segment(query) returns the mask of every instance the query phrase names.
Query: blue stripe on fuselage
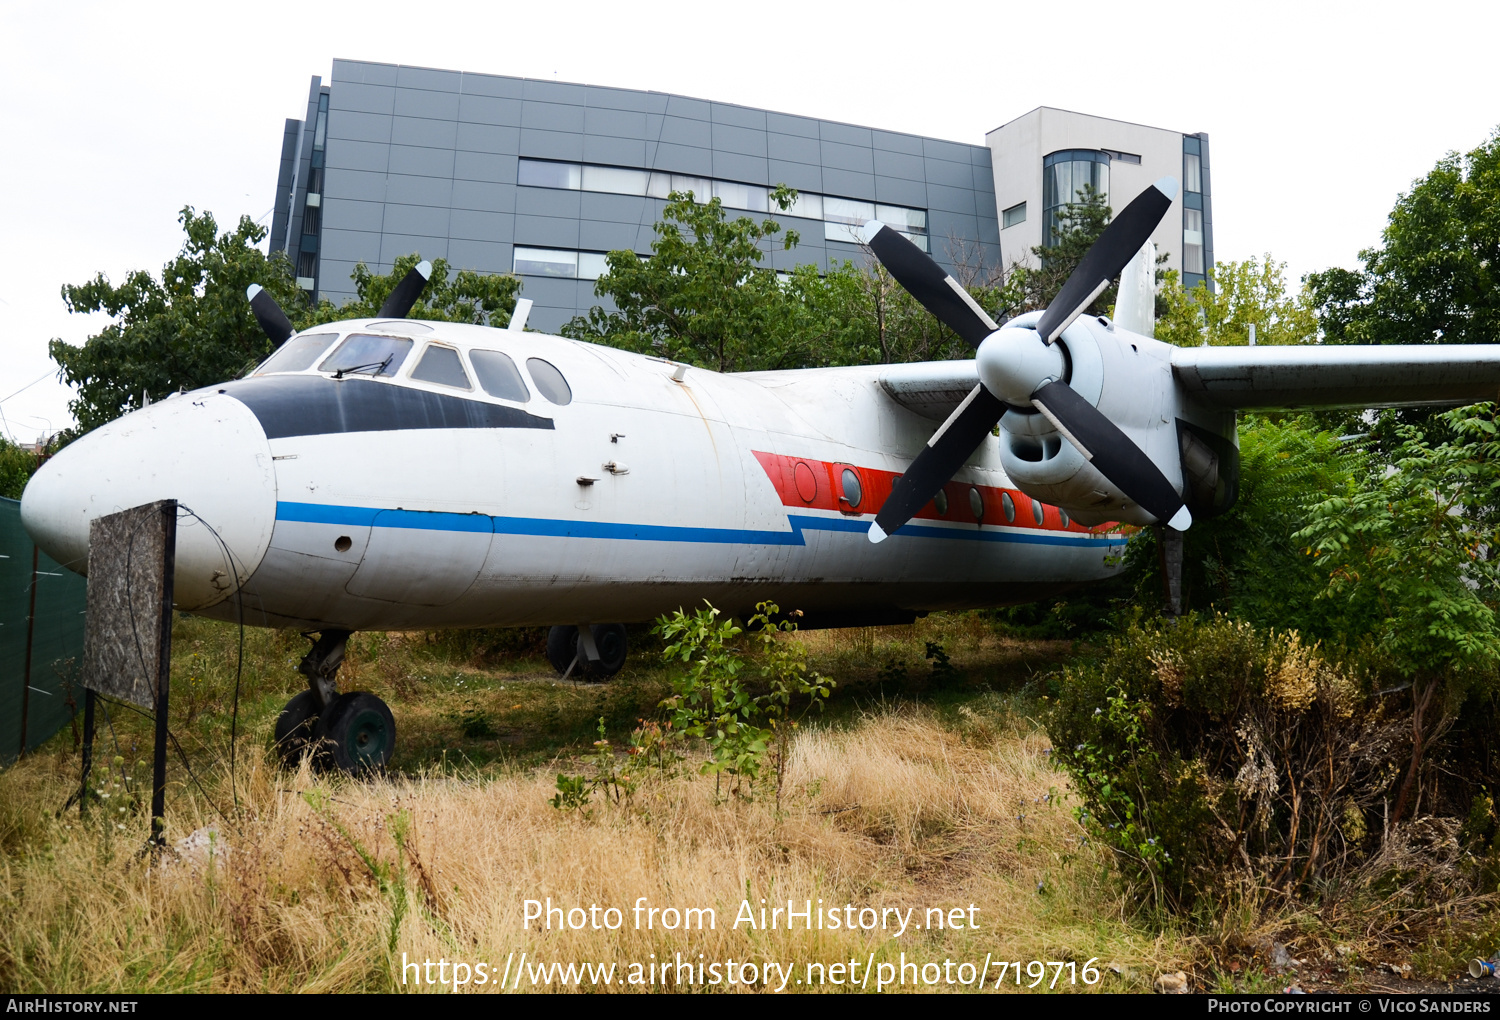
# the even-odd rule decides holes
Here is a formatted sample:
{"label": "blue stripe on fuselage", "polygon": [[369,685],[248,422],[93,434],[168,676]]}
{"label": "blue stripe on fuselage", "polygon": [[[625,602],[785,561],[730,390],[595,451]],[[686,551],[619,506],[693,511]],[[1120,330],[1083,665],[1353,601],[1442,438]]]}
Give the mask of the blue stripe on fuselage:
{"label": "blue stripe on fuselage", "polygon": [[[508,535],[717,544],[806,545],[803,530],[865,534],[870,527],[866,519],[788,515],[791,531],[747,530],[511,517],[490,517],[485,515],[387,509],[282,501],[277,504],[278,521],[388,527],[401,529],[499,533]],[[1125,545],[1127,537],[1119,535],[1090,535],[989,529],[947,528],[908,523],[891,538],[925,538],[1046,545],[1095,547]]]}

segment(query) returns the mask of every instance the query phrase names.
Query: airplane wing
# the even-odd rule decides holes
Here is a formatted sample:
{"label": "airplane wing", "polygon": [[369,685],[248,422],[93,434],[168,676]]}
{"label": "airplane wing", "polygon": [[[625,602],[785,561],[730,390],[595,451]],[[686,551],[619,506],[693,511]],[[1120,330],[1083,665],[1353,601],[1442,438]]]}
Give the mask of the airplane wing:
{"label": "airplane wing", "polygon": [[1171,358],[1174,375],[1190,399],[1225,409],[1249,409],[1330,407],[1367,408],[1445,404],[1456,405],[1500,399],[1500,345],[1450,345],[1400,345],[1221,346],[1174,349]]}
{"label": "airplane wing", "polygon": [[906,408],[933,421],[944,422],[978,383],[977,365],[972,359],[950,361],[895,364],[885,366],[879,377],[881,386],[890,397]]}

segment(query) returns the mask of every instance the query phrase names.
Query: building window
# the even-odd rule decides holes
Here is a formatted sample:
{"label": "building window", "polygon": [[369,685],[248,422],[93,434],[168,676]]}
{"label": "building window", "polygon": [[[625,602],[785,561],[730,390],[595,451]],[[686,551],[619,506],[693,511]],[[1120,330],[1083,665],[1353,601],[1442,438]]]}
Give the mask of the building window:
{"label": "building window", "polygon": [[1022,202],[1003,210],[1003,228],[1008,228],[1025,222],[1027,217],[1027,202]]}
{"label": "building window", "polygon": [[1183,254],[1183,273],[1205,274],[1203,224],[1203,215],[1200,209],[1184,209]]}
{"label": "building window", "polygon": [[1184,188],[1185,192],[1201,193],[1202,189],[1201,178],[1201,156],[1194,153],[1184,153]]}
{"label": "building window", "polygon": [[578,164],[561,163],[521,159],[518,168],[518,181],[519,185],[575,190],[579,190],[581,186],[581,168]]}
{"label": "building window", "polygon": [[596,280],[608,273],[606,253],[524,247],[518,246],[514,249],[513,270],[515,274],[569,279]]}
{"label": "building window", "polygon": [[1090,150],[1064,150],[1050,154],[1044,158],[1043,177],[1043,199],[1044,203],[1043,242],[1046,246],[1056,245],[1060,239],[1060,217],[1067,206],[1084,200],[1085,189],[1091,187],[1107,199],[1109,194],[1110,155],[1106,153]]}
{"label": "building window", "polygon": [[1129,153],[1112,150],[1102,150],[1112,161],[1136,165],[1141,165],[1141,157],[1139,154]]}

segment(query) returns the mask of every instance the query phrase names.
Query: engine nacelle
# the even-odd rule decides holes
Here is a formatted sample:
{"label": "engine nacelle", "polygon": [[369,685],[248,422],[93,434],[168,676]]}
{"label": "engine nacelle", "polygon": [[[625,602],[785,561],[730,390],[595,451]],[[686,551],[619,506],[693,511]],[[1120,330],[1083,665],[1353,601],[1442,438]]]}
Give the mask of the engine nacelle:
{"label": "engine nacelle", "polygon": [[[1233,415],[1190,405],[1171,372],[1171,346],[1118,328],[1101,317],[1080,317],[1057,340],[1066,355],[1066,382],[1082,397],[1095,405],[1152,459],[1185,500],[1194,516],[1212,516],[1228,509],[1237,494],[1238,448]],[[1009,479],[1026,494],[1065,509],[1074,519],[1087,526],[1114,520],[1143,526],[1156,520],[1112,484],[1040,412],[1012,409],[1000,421],[1000,457]],[[1008,326],[1030,326],[1041,312],[1014,319]]]}

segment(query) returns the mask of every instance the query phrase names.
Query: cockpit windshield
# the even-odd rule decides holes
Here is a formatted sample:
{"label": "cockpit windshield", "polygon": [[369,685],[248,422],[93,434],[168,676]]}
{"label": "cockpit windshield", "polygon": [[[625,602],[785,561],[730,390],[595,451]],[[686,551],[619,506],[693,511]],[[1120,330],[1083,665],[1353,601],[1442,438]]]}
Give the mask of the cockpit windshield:
{"label": "cockpit windshield", "polygon": [[296,336],[289,340],[257,369],[253,375],[263,375],[277,373],[300,372],[310,367],[338,338],[337,332]]}
{"label": "cockpit windshield", "polygon": [[392,376],[397,372],[412,348],[413,341],[405,338],[357,334],[349,337],[319,367],[319,371],[333,373],[336,378],[354,374],[362,374],[374,376]]}

